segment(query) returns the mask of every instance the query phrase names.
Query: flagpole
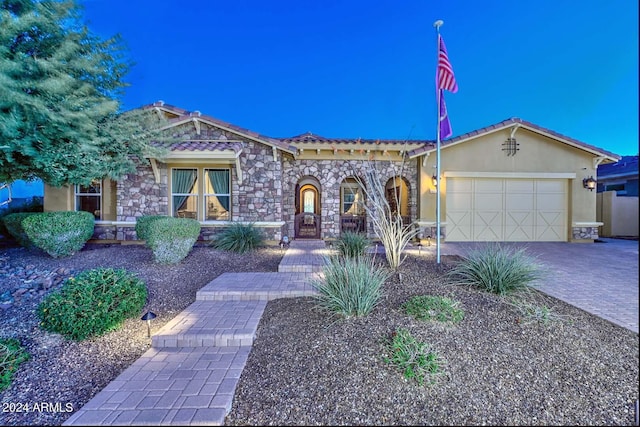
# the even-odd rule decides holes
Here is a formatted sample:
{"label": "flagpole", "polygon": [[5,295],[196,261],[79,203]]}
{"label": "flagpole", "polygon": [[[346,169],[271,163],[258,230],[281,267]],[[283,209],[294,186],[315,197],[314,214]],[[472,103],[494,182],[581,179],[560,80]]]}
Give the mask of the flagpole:
{"label": "flagpole", "polygon": [[[436,138],[436,217],[436,261],[439,265],[441,261],[440,247],[441,223],[440,216],[441,206],[441,201],[440,164],[440,152],[441,138],[440,131],[441,109],[441,98],[442,92],[437,83],[438,76],[436,74],[437,106],[437,115]],[[433,25],[436,29],[437,36],[436,40],[437,44],[436,52],[437,56],[437,62],[439,59],[440,43],[439,36],[439,29],[443,24],[443,20],[436,20]]]}

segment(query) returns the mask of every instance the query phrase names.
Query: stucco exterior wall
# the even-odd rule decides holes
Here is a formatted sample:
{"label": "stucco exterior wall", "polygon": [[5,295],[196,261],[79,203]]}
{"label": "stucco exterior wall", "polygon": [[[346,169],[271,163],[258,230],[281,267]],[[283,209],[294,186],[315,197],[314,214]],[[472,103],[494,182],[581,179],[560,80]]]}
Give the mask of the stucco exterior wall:
{"label": "stucco exterior wall", "polygon": [[597,198],[597,220],[603,224],[600,229],[600,235],[604,237],[639,237],[639,210],[638,197],[618,197],[615,190],[606,192],[598,193]]}
{"label": "stucco exterior wall", "polygon": [[[447,174],[458,172],[484,174],[497,173],[510,173],[514,176],[520,174],[524,177],[534,175],[544,179],[544,174],[571,174],[576,178],[568,178],[568,223],[594,223],[596,219],[596,192],[583,189],[582,179],[596,174],[593,160],[594,156],[582,150],[525,129],[519,129],[515,135],[518,151],[513,155],[507,155],[503,145],[510,136],[510,129],[504,129],[461,143],[441,148],[441,222],[446,216],[446,181]],[[435,174],[436,155],[432,152],[423,167],[420,157],[420,218],[425,221],[435,221],[436,189],[432,182],[432,175]]]}

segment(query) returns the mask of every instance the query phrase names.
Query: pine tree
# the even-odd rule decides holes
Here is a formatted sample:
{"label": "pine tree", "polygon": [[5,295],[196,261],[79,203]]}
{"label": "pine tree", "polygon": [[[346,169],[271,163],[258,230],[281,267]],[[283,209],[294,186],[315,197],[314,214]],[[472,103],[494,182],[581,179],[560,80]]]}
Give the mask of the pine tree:
{"label": "pine tree", "polygon": [[80,7],[72,0],[0,0],[0,181],[10,182],[20,179],[29,180],[39,178],[50,185],[85,184],[96,178],[108,177],[116,179],[135,168],[135,162],[144,162],[150,151],[148,143],[164,120],[152,111],[136,110],[120,114],[120,99],[127,84],[123,79],[131,64],[126,58],[124,46],[118,35],[104,41],[90,33],[89,29],[81,24]]}

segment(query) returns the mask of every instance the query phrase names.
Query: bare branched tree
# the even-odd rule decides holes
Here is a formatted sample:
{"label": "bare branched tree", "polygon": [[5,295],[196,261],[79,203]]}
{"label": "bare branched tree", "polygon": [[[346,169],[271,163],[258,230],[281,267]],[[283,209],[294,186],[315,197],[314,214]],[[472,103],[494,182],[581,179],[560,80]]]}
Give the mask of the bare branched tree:
{"label": "bare branched tree", "polygon": [[[415,226],[414,221],[405,224],[400,212],[400,208],[403,196],[403,192],[392,191],[397,209],[393,210],[386,195],[386,186],[380,173],[376,167],[374,161],[370,159],[364,161],[364,177],[354,174],[366,197],[365,210],[372,222],[375,235],[379,238],[384,246],[387,261],[393,270],[397,270],[406,257],[404,251],[407,245],[419,232],[419,228]],[[401,180],[404,165],[403,161],[397,174],[392,177],[394,188],[400,186],[396,181]]]}

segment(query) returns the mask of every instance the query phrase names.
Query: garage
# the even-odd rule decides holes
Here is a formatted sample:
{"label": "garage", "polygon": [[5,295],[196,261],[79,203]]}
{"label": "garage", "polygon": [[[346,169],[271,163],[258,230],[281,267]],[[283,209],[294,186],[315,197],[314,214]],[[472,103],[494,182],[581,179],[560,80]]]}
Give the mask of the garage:
{"label": "garage", "polygon": [[446,240],[451,242],[476,241],[568,241],[568,236],[568,180],[563,178],[543,178],[447,177],[446,182]]}

